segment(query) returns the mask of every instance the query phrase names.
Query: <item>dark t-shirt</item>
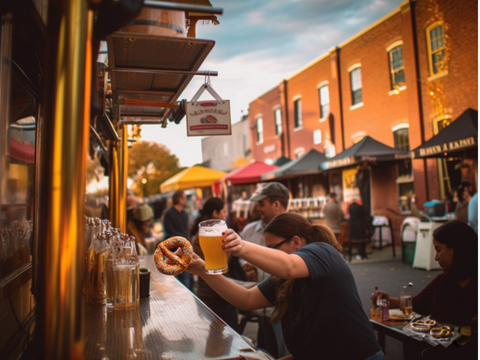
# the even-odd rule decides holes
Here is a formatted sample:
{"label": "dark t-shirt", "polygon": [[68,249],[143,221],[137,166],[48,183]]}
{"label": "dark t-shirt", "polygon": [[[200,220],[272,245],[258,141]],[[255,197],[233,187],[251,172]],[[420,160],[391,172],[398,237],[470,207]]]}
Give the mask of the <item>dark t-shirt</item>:
{"label": "dark t-shirt", "polygon": [[[374,331],[363,309],[352,273],[348,265],[336,249],[325,243],[315,242],[302,247],[294,253],[298,255],[306,262],[310,272],[310,278],[295,280],[288,310],[281,320],[286,346],[296,360],[306,359],[353,360],[360,360],[376,353],[381,349],[375,338]],[[261,292],[271,303],[275,303],[276,294],[271,277],[258,285]]]}
{"label": "dark t-shirt", "polygon": [[446,273],[442,273],[433,280],[417,295],[413,299],[413,310],[418,313],[424,315],[429,315],[436,320],[460,326],[469,325],[474,315],[478,313],[478,279],[474,279],[466,286],[462,287],[457,283],[446,278]]}
{"label": "dark t-shirt", "polygon": [[189,238],[188,233],[188,215],[185,211],[179,212],[176,208],[172,206],[172,207],[168,208],[164,215],[164,219],[163,223],[164,229],[168,237],[179,236],[183,237],[187,239]]}

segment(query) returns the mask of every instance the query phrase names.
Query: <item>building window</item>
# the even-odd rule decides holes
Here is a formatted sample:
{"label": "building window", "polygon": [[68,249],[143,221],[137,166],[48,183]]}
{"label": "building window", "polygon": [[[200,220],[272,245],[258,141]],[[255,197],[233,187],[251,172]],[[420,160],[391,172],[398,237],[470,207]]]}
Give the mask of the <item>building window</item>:
{"label": "building window", "polygon": [[227,158],[228,156],[228,142],[225,142],[223,147],[224,157]]}
{"label": "building window", "polygon": [[257,143],[262,143],[263,141],[263,119],[260,117],[259,116],[256,120],[256,131],[257,139],[256,137]]}
{"label": "building window", "polygon": [[434,24],[426,30],[427,32],[427,42],[429,67],[431,75],[436,75],[441,73],[447,70],[446,66],[445,57],[445,38],[444,29],[443,25]]}
{"label": "building window", "polygon": [[315,130],[313,134],[314,140],[314,144],[320,144],[322,141],[322,134],[320,129],[316,129],[318,130]]}
{"label": "building window", "polygon": [[295,128],[301,128],[303,123],[302,122],[302,112],[301,99],[298,99],[294,101],[294,119],[295,123],[294,124]]}
{"label": "building window", "polygon": [[358,104],[362,102],[362,93],[361,72],[361,68],[359,67],[354,69],[350,72],[351,91],[352,101],[352,105],[354,105]]}
{"label": "building window", "polygon": [[396,86],[401,86],[405,84],[404,70],[403,57],[403,47],[404,46],[400,45],[395,47],[389,51],[390,74],[391,84],[391,90],[394,90]]}
{"label": "building window", "polygon": [[329,92],[328,85],[325,85],[319,88],[319,93],[320,113],[320,118],[323,119],[330,113],[330,107]]}
{"label": "building window", "polygon": [[[411,210],[411,199],[414,192],[413,181],[412,162],[410,159],[406,159],[397,163],[397,174],[398,200],[399,208],[400,212],[407,212]],[[394,137],[394,147],[401,150],[408,151],[410,150],[409,139],[409,131],[408,127],[396,129],[393,133]]]}
{"label": "building window", "polygon": [[294,154],[295,152],[295,159],[301,158],[304,153],[305,153],[305,149],[303,148],[297,148],[299,149],[295,149]]}
{"label": "building window", "polygon": [[404,151],[409,151],[410,148],[409,143],[409,133],[408,128],[403,128],[396,130],[394,133],[394,147],[397,149],[406,150]]}
{"label": "building window", "polygon": [[275,131],[276,135],[281,135],[282,133],[282,125],[281,110],[282,109],[278,108],[274,110],[275,127]]}

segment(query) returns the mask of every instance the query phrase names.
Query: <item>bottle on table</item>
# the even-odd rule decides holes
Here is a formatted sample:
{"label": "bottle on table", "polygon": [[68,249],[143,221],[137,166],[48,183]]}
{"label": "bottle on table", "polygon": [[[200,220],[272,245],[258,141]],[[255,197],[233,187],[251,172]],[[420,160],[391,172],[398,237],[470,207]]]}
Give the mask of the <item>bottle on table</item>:
{"label": "bottle on table", "polygon": [[413,302],[412,304],[413,296],[413,285],[411,282],[406,286],[404,286],[401,292],[400,297],[400,308],[405,316],[405,317],[409,317],[412,315],[413,311]]}

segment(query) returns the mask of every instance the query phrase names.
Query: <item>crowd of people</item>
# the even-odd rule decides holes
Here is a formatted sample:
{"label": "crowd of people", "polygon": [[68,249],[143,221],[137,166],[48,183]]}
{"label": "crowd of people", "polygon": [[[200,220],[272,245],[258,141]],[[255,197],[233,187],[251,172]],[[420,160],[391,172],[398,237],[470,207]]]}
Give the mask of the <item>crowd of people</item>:
{"label": "crowd of people", "polygon": [[[276,359],[308,359],[319,358],[319,352],[330,359],[384,360],[384,355],[378,343],[372,326],[364,311],[350,267],[344,257],[344,248],[339,242],[340,224],[348,220],[351,240],[359,244],[359,254],[362,259],[367,257],[365,247],[371,230],[368,224],[372,220],[356,197],[348,207],[348,219],[337,200],[337,194],[330,192],[328,203],[324,206],[325,225],[316,225],[300,215],[287,212],[291,192],[280,182],[270,182],[253,194],[248,200],[254,204],[256,219],[240,229],[225,230],[224,249],[228,253],[229,272],[223,276],[206,274],[204,256],[198,240],[198,223],[208,219],[220,219],[228,222],[228,203],[219,197],[208,197],[192,220],[187,211],[187,196],[183,190],[175,191],[171,197],[171,205],[166,208],[161,218],[165,238],[182,235],[192,243],[195,255],[189,268],[176,277],[232,328],[238,331],[239,312],[246,313],[257,309],[258,322],[257,347]],[[478,212],[477,193],[473,194],[469,184],[463,182],[457,191],[458,201],[455,211],[458,219],[446,222],[434,232],[432,240],[442,272],[413,298],[413,312],[460,326],[470,326],[475,335],[469,346],[450,352],[437,348],[429,352],[419,353],[417,358],[456,359],[459,355],[463,359],[475,358],[477,343],[476,339],[478,306],[477,245]],[[136,204],[129,209],[129,228],[136,237],[140,247],[146,247],[145,238],[151,235],[152,212],[146,204]],[[400,299],[378,289],[372,296],[372,301],[382,295],[389,303],[391,308],[399,308]],[[255,286],[244,286],[242,282],[255,284]]]}

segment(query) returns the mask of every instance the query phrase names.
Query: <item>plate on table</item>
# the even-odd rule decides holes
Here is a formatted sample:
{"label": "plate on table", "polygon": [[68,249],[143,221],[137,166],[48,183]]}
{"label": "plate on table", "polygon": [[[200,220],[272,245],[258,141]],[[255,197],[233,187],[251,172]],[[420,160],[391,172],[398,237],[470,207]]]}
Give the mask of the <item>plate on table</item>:
{"label": "plate on table", "polygon": [[411,320],[416,316],[419,314],[413,313],[408,316],[405,316],[401,309],[389,309],[389,320],[392,321],[407,321]]}

